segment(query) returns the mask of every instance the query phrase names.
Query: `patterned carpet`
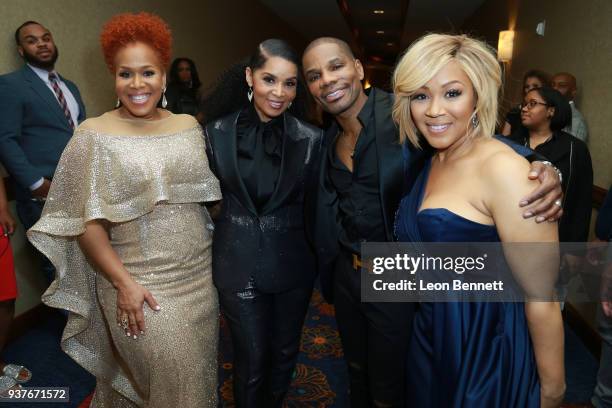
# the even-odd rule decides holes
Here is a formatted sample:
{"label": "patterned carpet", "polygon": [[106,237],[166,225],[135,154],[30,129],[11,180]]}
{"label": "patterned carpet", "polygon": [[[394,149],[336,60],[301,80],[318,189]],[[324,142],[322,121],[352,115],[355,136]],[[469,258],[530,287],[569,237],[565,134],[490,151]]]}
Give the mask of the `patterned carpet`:
{"label": "patterned carpet", "polygon": [[[323,302],[320,292],[315,290],[304,326],[301,350],[291,389],[285,403],[286,408],[299,408],[348,407],[348,388],[346,368],[342,355],[342,350],[335,323],[333,307]],[[0,407],[34,408],[61,407],[88,408],[89,399],[95,385],[95,379],[80,367],[59,349],[59,341],[65,321],[61,314],[56,313],[7,347],[2,354],[4,361],[24,363],[33,373],[33,378],[26,386],[31,387],[70,387],[70,404],[60,404],[22,403],[18,404],[0,403]],[[576,403],[588,400],[594,387],[598,363],[580,341],[570,328],[566,326],[566,358],[567,386],[566,401]],[[219,372],[222,407],[233,408],[231,378],[232,359],[229,330],[221,319],[220,365]]]}
{"label": "patterned carpet", "polygon": [[[323,301],[320,291],[315,289],[302,333],[302,341],[297,365],[290,390],[285,402],[284,406],[288,408],[309,407],[341,407],[348,406],[346,390],[348,389],[347,375],[339,336],[336,328],[333,307]],[[221,322],[220,365],[220,391],[223,407],[234,408],[231,375],[232,362],[231,341],[228,327],[222,318]]]}

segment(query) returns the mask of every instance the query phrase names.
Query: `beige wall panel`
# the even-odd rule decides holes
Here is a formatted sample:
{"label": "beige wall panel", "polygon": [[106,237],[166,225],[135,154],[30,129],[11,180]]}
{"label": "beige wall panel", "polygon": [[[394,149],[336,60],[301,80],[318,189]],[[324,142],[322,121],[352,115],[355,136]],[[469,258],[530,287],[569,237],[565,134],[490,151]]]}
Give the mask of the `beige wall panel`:
{"label": "beige wall panel", "polygon": [[[305,40],[267,9],[254,0],[184,0],[177,2],[164,0],[1,0],[0,5],[0,74],[8,73],[20,67],[23,63],[16,51],[13,35],[15,28],[26,20],[35,20],[49,28],[53,34],[60,53],[56,69],[63,75],[76,83],[81,91],[89,116],[97,116],[113,107],[115,102],[113,79],[106,69],[98,41],[99,33],[104,22],[117,13],[143,11],[156,13],[167,21],[172,30],[174,39],[174,56],[184,56],[192,58],[196,63],[204,87],[210,85],[225,68],[252,53],[258,43],[267,38],[275,37],[286,39],[299,51],[305,44]],[[26,241],[21,227],[12,239],[20,296],[17,302],[17,315],[38,304],[45,282],[38,270],[38,259]]]}
{"label": "beige wall panel", "polygon": [[[514,27],[516,31],[513,58],[507,69],[505,94],[514,104],[520,100],[522,76],[529,68],[539,68],[551,73],[567,70],[578,78],[577,106],[586,118],[590,133],[589,146],[594,166],[594,183],[605,188],[609,187],[612,182],[612,138],[609,133],[612,122],[612,64],[612,2],[607,0],[562,1],[548,0],[529,1],[509,0],[504,2],[497,0],[489,0],[464,26],[466,31],[478,33],[496,45],[498,31]],[[535,31],[537,23],[546,19],[546,32],[544,37],[538,36]]]}

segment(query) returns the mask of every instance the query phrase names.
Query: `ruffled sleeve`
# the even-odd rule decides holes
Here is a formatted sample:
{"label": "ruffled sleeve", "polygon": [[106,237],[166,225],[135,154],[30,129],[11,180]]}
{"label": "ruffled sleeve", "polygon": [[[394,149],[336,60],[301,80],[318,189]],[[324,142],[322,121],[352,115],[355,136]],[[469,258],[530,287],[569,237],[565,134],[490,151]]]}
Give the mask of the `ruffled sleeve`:
{"label": "ruffled sleeve", "polygon": [[83,367],[137,405],[141,405],[142,401],[127,379],[126,374],[115,360],[109,332],[97,299],[96,288],[96,272],[87,261],[78,244],[77,237],[85,231],[85,223],[95,219],[104,219],[113,223],[129,221],[150,212],[159,203],[188,203],[214,201],[221,199],[218,181],[209,169],[201,130],[198,126],[172,135],[150,136],[122,136],[104,135],[90,129],[78,128],[63,153],[54,176],[41,218],[27,233],[32,244],[52,262],[56,269],[56,278],[41,298],[47,306],[68,310],[70,314],[62,338],[62,349]]}

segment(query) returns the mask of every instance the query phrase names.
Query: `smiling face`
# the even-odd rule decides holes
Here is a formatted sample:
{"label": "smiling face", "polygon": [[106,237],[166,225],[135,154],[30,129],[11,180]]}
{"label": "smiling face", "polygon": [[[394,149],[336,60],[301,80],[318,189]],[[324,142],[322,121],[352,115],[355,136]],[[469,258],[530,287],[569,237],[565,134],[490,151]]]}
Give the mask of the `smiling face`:
{"label": "smiling face", "polygon": [[18,52],[26,61],[32,65],[43,69],[52,70],[57,59],[58,53],[51,34],[46,28],[38,24],[29,24],[21,28],[19,35],[19,41]]}
{"label": "smiling face", "polygon": [[147,119],[153,119],[159,114],[156,107],[166,83],[166,75],[157,55],[151,46],[140,42],[129,44],[118,51],[115,57],[115,91],[122,104],[121,109],[122,114],[129,117]]}
{"label": "smiling face", "polygon": [[308,89],[316,101],[327,112],[333,115],[339,115],[350,110],[355,107],[360,109],[362,105],[359,101],[365,102],[366,97],[361,81],[364,77],[364,71],[360,62],[349,55],[339,46],[332,42],[317,45],[306,52],[303,57],[303,65]]}
{"label": "smiling face", "polygon": [[431,146],[438,150],[445,150],[453,146],[463,143],[471,123],[471,117],[474,111],[476,103],[476,98],[471,81],[457,62],[451,60],[430,80],[410,97],[410,109],[413,121],[418,129],[423,135]]}
{"label": "smiling face", "polygon": [[246,68],[246,81],[253,91],[253,103],[256,111],[261,121],[266,122],[282,114],[288,108],[290,103],[295,99],[297,90],[298,67],[293,63],[281,57],[269,57],[263,66],[254,70],[249,67]]}

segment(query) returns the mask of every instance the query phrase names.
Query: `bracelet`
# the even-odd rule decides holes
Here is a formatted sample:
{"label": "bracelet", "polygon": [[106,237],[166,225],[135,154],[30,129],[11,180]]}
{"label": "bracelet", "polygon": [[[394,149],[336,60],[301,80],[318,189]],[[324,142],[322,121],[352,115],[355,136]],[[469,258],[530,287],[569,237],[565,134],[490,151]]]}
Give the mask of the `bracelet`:
{"label": "bracelet", "polygon": [[562,174],[560,170],[556,167],[549,161],[541,161],[542,164],[549,166],[556,172],[559,178],[559,182],[562,183]]}

